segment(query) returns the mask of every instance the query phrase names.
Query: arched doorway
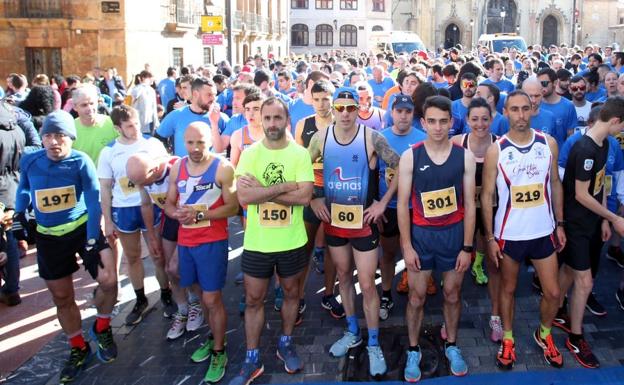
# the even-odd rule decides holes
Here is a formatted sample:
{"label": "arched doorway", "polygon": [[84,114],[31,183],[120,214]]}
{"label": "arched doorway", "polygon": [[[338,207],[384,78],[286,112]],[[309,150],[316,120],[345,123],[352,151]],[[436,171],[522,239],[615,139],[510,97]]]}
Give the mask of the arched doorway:
{"label": "arched doorway", "polygon": [[457,44],[461,43],[460,38],[461,34],[459,28],[456,24],[452,23],[446,27],[445,31],[444,48],[448,49],[455,46]]}
{"label": "arched doorway", "polygon": [[515,0],[489,0],[487,8],[487,34],[504,32],[511,33],[515,33],[518,17],[517,6]]}
{"label": "arched doorway", "polygon": [[542,46],[547,47],[552,44],[558,45],[558,20],[552,15],[548,15],[544,20],[542,26]]}

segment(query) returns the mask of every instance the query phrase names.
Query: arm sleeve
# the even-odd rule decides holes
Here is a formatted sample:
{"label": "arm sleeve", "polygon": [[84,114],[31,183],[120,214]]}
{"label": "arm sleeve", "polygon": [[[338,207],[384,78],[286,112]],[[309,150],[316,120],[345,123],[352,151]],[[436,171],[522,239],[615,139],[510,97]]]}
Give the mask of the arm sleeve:
{"label": "arm sleeve", "polygon": [[176,112],[179,110],[173,110],[165,117],[157,129],[156,132],[160,137],[167,138],[171,137],[174,133],[175,127],[175,122],[177,118],[178,113]]}
{"label": "arm sleeve", "polygon": [[15,200],[15,212],[25,212],[30,204],[30,182],[27,175],[28,168],[23,160],[27,158],[22,158],[20,165],[21,174],[19,182],[17,189]]}
{"label": "arm sleeve", "polygon": [[[581,181],[590,181],[593,167],[595,161],[595,157],[592,151],[588,151],[585,146],[578,146],[578,151],[575,158],[574,156],[575,162],[574,166],[575,170],[575,179]],[[589,168],[589,170],[586,169]]]}
{"label": "arm sleeve", "polygon": [[[114,176],[110,160],[110,147],[104,147],[101,152],[98,159],[97,174],[97,178],[108,179],[114,179]],[[94,167],[94,173],[95,171],[95,165]]]}
{"label": "arm sleeve", "polygon": [[98,239],[101,229],[100,227],[101,219],[100,192],[98,180],[95,167],[90,158],[85,156],[83,165],[80,171],[81,182],[88,214],[87,227],[87,239]]}

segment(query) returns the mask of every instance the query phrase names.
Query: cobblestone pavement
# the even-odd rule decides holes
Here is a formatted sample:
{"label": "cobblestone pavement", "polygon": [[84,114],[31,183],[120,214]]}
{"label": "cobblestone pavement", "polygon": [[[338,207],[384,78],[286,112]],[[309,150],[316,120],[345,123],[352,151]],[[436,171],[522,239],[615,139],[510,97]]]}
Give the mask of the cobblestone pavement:
{"label": "cobblestone pavement", "polygon": [[[81,385],[200,384],[207,369],[207,362],[195,364],[190,361],[189,356],[200,345],[208,331],[207,325],[196,332],[188,333],[174,342],[164,340],[170,321],[163,318],[158,292],[149,294],[151,312],[140,325],[130,328],[122,325],[126,313],[130,311],[133,302],[128,302],[118,307],[119,313],[113,321],[115,339],[119,348],[119,358],[109,365],[94,361],[75,383]],[[303,323],[294,330],[294,340],[305,367],[301,374],[287,375],[280,361],[276,359],[275,354],[281,323],[279,314],[273,310],[273,291],[269,291],[265,310],[266,320],[261,340],[260,353],[266,372],[255,383],[284,383],[356,380],[366,380],[366,368],[365,349],[354,349],[348,359],[333,359],[327,353],[330,345],[343,334],[344,320],[335,320],[320,307],[322,276],[311,271],[306,294],[307,308]],[[608,310],[608,316],[600,318],[586,312],[584,331],[603,367],[624,366],[624,313],[617,305],[614,295],[621,272],[617,265],[603,258],[596,291],[597,297]],[[463,285],[463,311],[457,343],[470,367],[470,373],[487,373],[498,372],[493,360],[499,346],[490,342],[488,325],[490,306],[485,287],[477,287],[468,274]],[[546,366],[540,351],[532,339],[531,334],[539,324],[538,307],[540,298],[531,287],[531,274],[522,269],[517,296],[514,333],[518,358],[514,371],[555,370]],[[234,278],[240,267],[239,254],[242,250],[242,233],[235,221],[231,228],[231,253],[224,299],[228,313],[227,348],[229,363],[227,374],[221,383],[226,384],[238,371],[245,353],[244,324],[238,310],[242,287],[234,284]],[[58,373],[68,353],[65,337],[61,335],[43,348],[40,352],[10,376],[7,383],[33,385],[58,383]],[[405,356],[406,332],[404,324],[406,297],[394,294],[395,306],[389,319],[380,323],[380,337],[390,370],[385,379],[396,380],[401,379]],[[425,312],[426,342],[431,348],[430,355],[439,367],[427,371],[432,375],[443,375],[447,373],[446,364],[439,354],[439,326],[442,321],[441,294],[438,290],[438,294],[428,299]],[[565,368],[575,368],[579,366],[564,346],[565,336],[560,330],[554,330],[555,341],[564,354]],[[360,294],[357,301],[360,325],[364,328]],[[153,274],[151,263],[146,261],[146,272]],[[85,330],[91,326],[92,319],[82,323]],[[122,284],[129,291],[127,281]]]}

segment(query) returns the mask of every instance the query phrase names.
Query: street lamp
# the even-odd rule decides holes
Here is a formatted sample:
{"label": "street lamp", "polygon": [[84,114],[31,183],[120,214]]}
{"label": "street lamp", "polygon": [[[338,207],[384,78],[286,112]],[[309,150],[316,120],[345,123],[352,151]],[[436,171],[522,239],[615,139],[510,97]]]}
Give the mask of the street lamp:
{"label": "street lamp", "polygon": [[500,10],[501,24],[501,32],[504,33],[504,21],[506,16],[506,12],[504,7],[503,6],[501,12]]}

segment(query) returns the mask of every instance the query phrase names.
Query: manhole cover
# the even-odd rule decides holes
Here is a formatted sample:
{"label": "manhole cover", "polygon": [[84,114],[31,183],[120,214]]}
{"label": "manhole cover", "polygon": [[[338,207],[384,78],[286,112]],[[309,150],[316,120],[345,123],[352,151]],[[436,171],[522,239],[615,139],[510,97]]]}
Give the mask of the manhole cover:
{"label": "manhole cover", "polygon": [[[388,368],[383,380],[404,381],[404,370],[406,362],[406,353],[409,343],[406,326],[401,326],[380,329],[380,342]],[[440,326],[423,325],[419,342],[423,355],[420,366],[422,373],[422,378],[432,378],[450,375],[447,361],[444,355],[444,342],[440,336]],[[364,343],[349,351],[343,370],[343,381],[369,381],[374,380],[369,374],[368,354],[366,348],[367,334],[363,328]]]}

